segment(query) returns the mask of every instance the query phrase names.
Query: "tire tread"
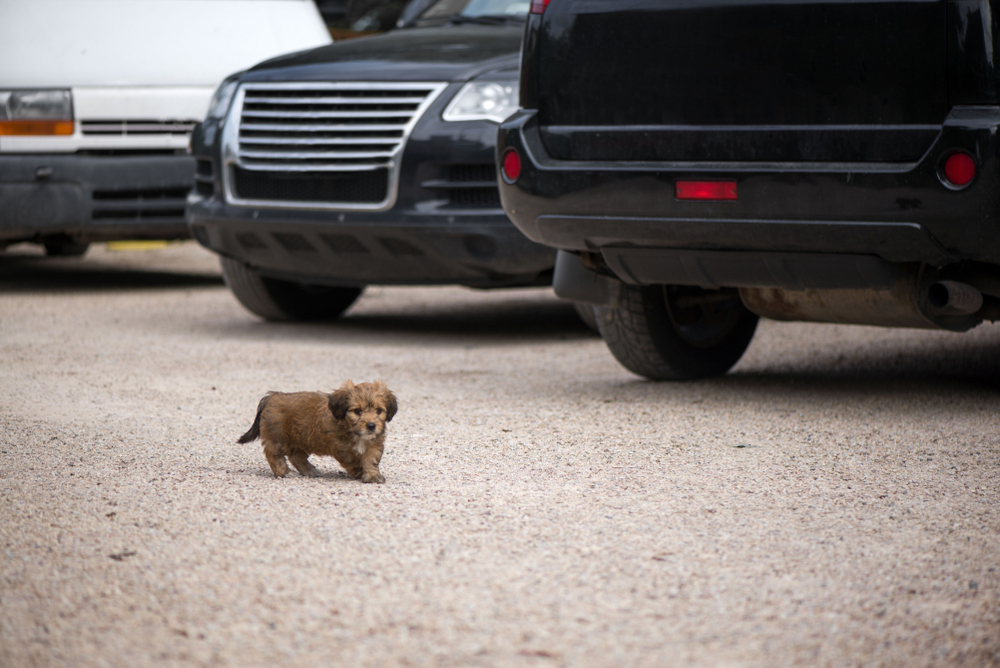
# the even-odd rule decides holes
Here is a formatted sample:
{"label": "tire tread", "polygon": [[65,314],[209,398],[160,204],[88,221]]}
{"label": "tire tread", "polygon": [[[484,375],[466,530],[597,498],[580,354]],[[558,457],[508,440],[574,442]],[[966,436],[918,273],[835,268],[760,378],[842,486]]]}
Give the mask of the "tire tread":
{"label": "tire tread", "polygon": [[744,309],[732,334],[723,342],[711,348],[696,348],[683,341],[676,331],[664,304],[660,286],[628,286],[622,288],[618,307],[597,309],[598,323],[601,334],[611,352],[624,367],[641,376],[655,380],[690,380],[725,374],[740,358],[752,339],[758,320],[757,316]]}
{"label": "tire tread", "polygon": [[220,261],[224,281],[237,299],[246,309],[269,321],[295,321],[333,319],[344,312],[363,291],[359,288],[342,288],[330,287],[317,294],[310,294],[299,284],[265,278],[240,261],[222,255]]}

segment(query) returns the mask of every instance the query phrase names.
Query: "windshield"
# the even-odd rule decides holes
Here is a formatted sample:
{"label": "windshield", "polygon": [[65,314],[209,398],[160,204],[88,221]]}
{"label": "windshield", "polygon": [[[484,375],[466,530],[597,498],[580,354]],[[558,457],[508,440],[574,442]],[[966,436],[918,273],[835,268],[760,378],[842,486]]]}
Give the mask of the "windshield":
{"label": "windshield", "polygon": [[438,0],[432,4],[418,17],[417,21],[440,19],[474,19],[478,17],[525,17],[528,13],[530,6],[530,1],[526,0]]}

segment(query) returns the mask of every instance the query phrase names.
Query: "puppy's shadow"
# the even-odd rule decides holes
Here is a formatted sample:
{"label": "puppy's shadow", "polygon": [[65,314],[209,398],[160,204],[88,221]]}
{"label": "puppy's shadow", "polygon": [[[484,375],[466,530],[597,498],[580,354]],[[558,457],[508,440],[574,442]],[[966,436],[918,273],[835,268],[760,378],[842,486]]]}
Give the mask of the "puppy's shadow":
{"label": "puppy's shadow", "polygon": [[342,470],[327,469],[319,468],[320,474],[316,476],[303,476],[292,468],[285,478],[281,479],[276,477],[272,471],[265,465],[264,467],[248,469],[243,470],[241,473],[246,476],[254,478],[273,480],[280,482],[303,481],[330,481],[340,483],[352,483],[361,484],[360,482],[350,477]]}

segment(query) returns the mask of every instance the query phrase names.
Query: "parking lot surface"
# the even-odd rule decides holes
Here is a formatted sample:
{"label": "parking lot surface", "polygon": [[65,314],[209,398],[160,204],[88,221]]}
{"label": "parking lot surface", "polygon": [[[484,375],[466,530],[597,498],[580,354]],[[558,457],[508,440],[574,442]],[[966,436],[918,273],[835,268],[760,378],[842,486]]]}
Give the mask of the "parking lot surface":
{"label": "parking lot surface", "polygon": [[[623,370],[568,306],[544,289],[479,292],[458,288],[373,288],[338,322],[306,325],[266,323],[243,310],[220,281],[216,259],[191,243],[142,252],[95,248],[83,259],[49,259],[15,247],[0,260],[0,666],[1000,666],[1000,323],[963,334],[762,321],[750,350],[729,376],[695,383],[652,383]],[[274,479],[257,443],[237,445],[265,391],[322,390],[383,377],[400,399],[381,464],[385,485],[364,485],[346,477],[332,459],[314,458],[323,477]]]}

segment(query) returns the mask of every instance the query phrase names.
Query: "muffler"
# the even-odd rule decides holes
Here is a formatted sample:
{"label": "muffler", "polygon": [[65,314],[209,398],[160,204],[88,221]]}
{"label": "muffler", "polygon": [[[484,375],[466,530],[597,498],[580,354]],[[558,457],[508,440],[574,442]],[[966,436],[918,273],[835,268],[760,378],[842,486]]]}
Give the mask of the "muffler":
{"label": "muffler", "polygon": [[747,308],[758,315],[776,320],[820,322],[965,331],[980,323],[983,318],[978,315],[983,305],[983,294],[972,285],[950,280],[938,280],[921,267],[910,267],[902,270],[890,288],[788,290],[781,288],[740,288],[740,295]]}

